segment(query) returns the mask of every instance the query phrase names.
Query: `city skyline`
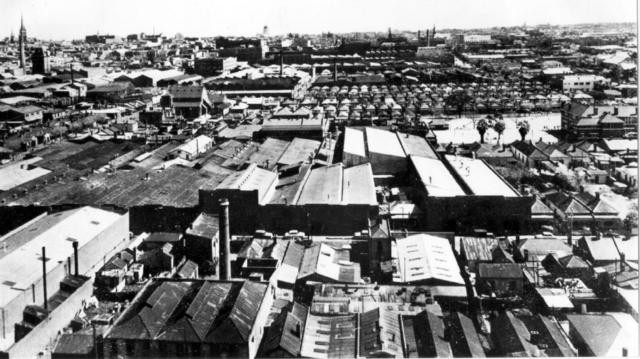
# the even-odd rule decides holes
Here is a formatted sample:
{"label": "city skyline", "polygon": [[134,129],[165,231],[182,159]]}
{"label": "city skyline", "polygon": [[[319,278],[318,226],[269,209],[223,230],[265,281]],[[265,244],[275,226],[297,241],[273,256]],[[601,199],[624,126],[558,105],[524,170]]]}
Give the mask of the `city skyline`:
{"label": "city skyline", "polygon": [[[406,0],[395,6],[404,16],[389,16],[388,7],[381,1],[357,1],[342,2],[330,0],[322,4],[311,4],[286,0],[268,4],[243,0],[229,4],[195,0],[180,6],[163,2],[137,1],[130,3],[123,0],[88,2],[74,0],[66,1],[64,8],[55,2],[42,0],[20,1],[10,0],[3,5],[4,10],[0,16],[0,30],[5,37],[12,33],[17,34],[20,24],[20,17],[24,16],[29,37],[58,40],[80,39],[89,34],[101,33],[122,36],[133,33],[161,33],[170,37],[179,32],[186,36],[212,36],[216,35],[251,36],[261,32],[263,26],[268,26],[271,34],[336,32],[335,33],[384,31],[389,27],[395,30],[413,30],[433,27],[468,29],[541,24],[564,25],[588,23],[615,23],[634,22],[637,12],[636,3],[631,0],[615,0],[611,1],[593,0],[583,1],[573,0],[553,1],[549,0],[514,4],[507,0],[484,1],[470,4],[459,0],[449,2]],[[506,14],[497,21],[494,16],[498,12]],[[216,14],[225,14],[222,22],[216,18]],[[321,19],[333,19],[326,22]]]}

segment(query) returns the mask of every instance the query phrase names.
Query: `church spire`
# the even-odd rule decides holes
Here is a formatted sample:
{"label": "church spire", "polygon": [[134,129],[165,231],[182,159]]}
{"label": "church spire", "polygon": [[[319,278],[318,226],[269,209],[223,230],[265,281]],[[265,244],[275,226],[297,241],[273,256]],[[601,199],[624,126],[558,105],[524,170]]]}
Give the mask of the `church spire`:
{"label": "church spire", "polygon": [[23,16],[21,13],[21,25],[18,38],[19,44],[20,68],[25,69],[26,65],[25,54],[25,48],[27,41],[27,35],[25,26],[24,25]]}

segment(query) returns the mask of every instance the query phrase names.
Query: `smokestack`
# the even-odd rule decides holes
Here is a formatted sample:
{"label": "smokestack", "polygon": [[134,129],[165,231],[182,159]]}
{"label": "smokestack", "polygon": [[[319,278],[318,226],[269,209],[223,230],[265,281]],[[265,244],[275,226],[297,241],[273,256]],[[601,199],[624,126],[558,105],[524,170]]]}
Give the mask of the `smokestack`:
{"label": "smokestack", "polygon": [[419,29],[417,33],[418,43],[421,39],[421,32]]}
{"label": "smokestack", "polygon": [[430,45],[430,34],[428,28],[426,31],[427,47],[431,46]]}
{"label": "smokestack", "polygon": [[46,256],[46,250],[44,246],[42,246],[42,259],[43,281],[43,288],[44,302],[44,306],[45,312],[49,313],[48,312],[48,302],[47,287],[47,283]]}
{"label": "smokestack", "polygon": [[334,82],[337,82],[337,58],[334,58],[333,74],[333,78]]}
{"label": "smokestack", "polygon": [[74,84],[74,77],[73,68],[73,64],[70,64],[71,78],[72,84]]}
{"label": "smokestack", "polygon": [[77,276],[79,275],[79,271],[78,252],[78,241],[74,241],[72,242],[74,254],[74,275]]}
{"label": "smokestack", "polygon": [[284,76],[283,75],[283,53],[281,50],[280,52],[279,62],[280,66],[280,77]]}
{"label": "smokestack", "polygon": [[219,278],[222,280],[228,280],[231,278],[230,253],[230,239],[229,216],[229,201],[225,198],[219,199],[219,224],[220,228],[219,233],[219,245],[220,250],[219,257]]}

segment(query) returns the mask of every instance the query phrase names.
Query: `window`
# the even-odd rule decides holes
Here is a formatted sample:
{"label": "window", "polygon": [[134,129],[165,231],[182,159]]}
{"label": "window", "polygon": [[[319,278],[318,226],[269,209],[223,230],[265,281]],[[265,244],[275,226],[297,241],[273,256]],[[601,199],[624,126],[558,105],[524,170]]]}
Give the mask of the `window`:
{"label": "window", "polygon": [[125,343],[125,350],[127,355],[133,355],[135,350],[135,344],[133,340],[126,340]]}

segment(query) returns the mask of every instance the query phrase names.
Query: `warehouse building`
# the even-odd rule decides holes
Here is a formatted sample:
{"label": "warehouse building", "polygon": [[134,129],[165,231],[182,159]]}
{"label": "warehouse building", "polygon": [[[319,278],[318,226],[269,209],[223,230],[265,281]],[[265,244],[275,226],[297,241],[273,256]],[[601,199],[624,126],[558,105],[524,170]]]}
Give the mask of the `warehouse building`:
{"label": "warehouse building", "polygon": [[254,359],[264,333],[264,329],[274,297],[273,289],[269,284],[249,281],[178,280],[159,278],[151,281],[140,291],[129,306],[116,321],[104,336],[104,357],[156,357],[160,356],[177,357],[185,356],[194,357],[206,357],[215,356]]}
{"label": "warehouse building", "polygon": [[[292,229],[298,229],[310,234],[335,234],[352,233],[369,227],[369,218],[375,218],[379,212],[371,167],[368,163],[346,169],[342,163],[314,168],[310,165],[300,165],[285,175],[258,168],[254,163],[243,171],[232,174],[216,187],[212,189],[200,188],[200,206],[203,211],[214,214],[217,210],[217,201],[221,198],[228,198],[230,202],[231,230],[235,233],[253,233],[257,228],[282,233]],[[283,223],[282,218],[288,218]]]}
{"label": "warehouse building", "polygon": [[[44,213],[0,238],[0,246],[4,249],[0,254],[0,312],[2,318],[0,336],[0,351],[10,356],[14,355],[17,349],[15,325],[23,320],[23,310],[28,306],[46,306],[48,295],[53,295],[66,277],[75,274],[73,270],[77,265],[79,275],[92,276],[103,264],[103,259],[111,256],[125,247],[129,242],[129,215],[87,206],[56,213]],[[59,323],[61,329],[73,317],[74,313],[52,310],[48,322]],[[74,256],[73,243],[77,243],[77,256]],[[43,253],[46,260],[43,268]]]}

